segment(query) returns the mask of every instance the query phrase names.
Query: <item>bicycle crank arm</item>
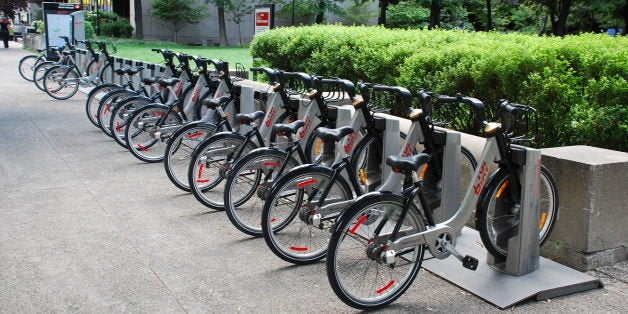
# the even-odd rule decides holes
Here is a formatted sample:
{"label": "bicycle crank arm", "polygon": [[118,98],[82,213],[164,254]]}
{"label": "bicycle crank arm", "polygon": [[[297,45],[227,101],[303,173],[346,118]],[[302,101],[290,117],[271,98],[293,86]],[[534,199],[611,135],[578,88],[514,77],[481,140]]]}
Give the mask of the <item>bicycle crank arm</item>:
{"label": "bicycle crank arm", "polygon": [[462,262],[463,267],[464,267],[471,270],[476,270],[478,266],[478,260],[475,258],[471,256],[467,255],[463,257],[455,248],[451,243],[447,243],[446,245],[445,243],[445,248],[455,257],[460,261]]}

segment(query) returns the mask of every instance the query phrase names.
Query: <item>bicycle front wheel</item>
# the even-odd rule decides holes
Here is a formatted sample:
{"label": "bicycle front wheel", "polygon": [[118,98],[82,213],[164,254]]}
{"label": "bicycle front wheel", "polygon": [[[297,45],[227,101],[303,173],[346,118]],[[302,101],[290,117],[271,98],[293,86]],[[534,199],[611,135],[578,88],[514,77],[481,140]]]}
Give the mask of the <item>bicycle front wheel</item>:
{"label": "bicycle front wheel", "polygon": [[125,131],[126,146],[135,157],[145,162],[150,162],[150,163],[163,161],[166,146],[169,133],[162,132],[162,129],[177,126],[182,124],[182,120],[177,113],[173,111],[167,106],[159,104],[151,104],[140,109],[133,113],[128,119]]}
{"label": "bicycle front wheel", "polygon": [[[342,207],[331,210],[323,215],[316,211],[318,202],[323,198],[323,205],[342,202],[353,198],[352,191],[346,181],[340,175],[332,182],[333,172],[331,168],[318,165],[307,165],[288,172],[279,179],[266,199],[262,216],[262,230],[266,243],[275,255],[288,262],[301,265],[315,262],[324,258],[327,252],[331,228]],[[329,193],[325,197],[321,195],[325,189],[329,189]]]}
{"label": "bicycle front wheel", "polygon": [[[240,156],[235,156],[236,152],[240,150],[241,146],[245,144],[245,137],[235,133],[226,132],[216,134],[208,138],[198,145],[194,151],[192,157],[188,170],[188,179],[189,185],[196,199],[207,207],[217,210],[224,210],[224,181],[233,163]],[[257,147],[253,142],[247,140],[246,145],[242,152],[242,157]]]}
{"label": "bicycle front wheel", "polygon": [[70,98],[75,95],[78,90],[79,84],[79,75],[76,71],[69,67],[63,66],[56,66],[47,70],[43,80],[45,92],[51,97],[60,100],[64,100]]}
{"label": "bicycle front wheel", "polygon": [[90,122],[97,127],[101,127],[97,117],[98,108],[101,100],[107,93],[113,90],[117,90],[123,88],[119,85],[115,84],[104,84],[97,86],[90,91],[88,95],[85,108],[86,114]]}
{"label": "bicycle front wheel", "polygon": [[113,83],[113,77],[114,79],[113,72],[113,64],[111,63],[107,63],[101,70],[99,74],[99,79],[101,84],[104,83]]}
{"label": "bicycle front wheel", "polygon": [[[283,166],[283,173],[297,166],[299,163],[286,152],[273,148],[259,148],[244,156],[234,163],[232,169],[227,177],[224,190],[224,201],[225,207],[228,217],[234,226],[239,230],[248,235],[255,236],[262,236],[261,221],[263,205],[266,197],[266,191],[269,190],[276,178],[281,175],[280,171]],[[288,163],[284,166],[284,160]]]}
{"label": "bicycle front wheel", "polygon": [[35,66],[42,62],[39,60],[45,61],[44,57],[37,55],[27,55],[20,60],[18,66],[19,72],[22,77],[26,80],[32,82],[33,80],[33,74]]}
{"label": "bicycle front wheel", "polygon": [[[409,245],[396,251],[392,262],[384,258],[387,242],[403,235],[411,235],[425,230],[425,223],[415,204],[410,203],[410,208],[403,214],[403,196],[387,193],[381,193],[358,200],[345,211],[338,220],[331,236],[326,264],[328,280],[337,296],[348,305],[361,310],[371,310],[383,307],[395,301],[408,289],[420,270],[425,249],[424,245]],[[395,227],[399,228],[397,236],[393,233]]]}
{"label": "bicycle front wheel", "polygon": [[[481,197],[476,214],[476,226],[487,251],[496,256],[506,257],[508,253],[508,240],[517,233],[520,219],[520,204],[513,200],[510,181],[511,177],[508,171],[500,169],[491,179]],[[558,196],[556,184],[550,172],[545,167],[541,165],[539,188],[539,214],[538,219],[539,245],[543,244],[549,237],[558,217]]]}
{"label": "bicycle front wheel", "polygon": [[45,89],[43,84],[44,80],[44,77],[48,69],[54,66],[60,65],[52,61],[46,61],[40,63],[36,65],[33,71],[33,81],[38,89],[45,92]]}
{"label": "bicycle front wheel", "polygon": [[[97,120],[99,123],[101,130],[108,136],[113,137],[112,129],[110,128],[111,124],[111,120],[115,112],[119,115],[124,115],[124,119],[127,119],[133,111],[151,103],[152,103],[151,99],[143,96],[137,96],[133,91],[122,89],[118,90],[113,90],[105,95],[100,102],[97,112]],[[124,126],[115,126],[120,127],[120,131],[124,134]],[[122,107],[125,111],[120,111]]]}
{"label": "bicycle front wheel", "polygon": [[166,147],[164,158],[164,165],[166,174],[172,183],[178,188],[186,192],[190,192],[190,188],[187,176],[189,166],[192,154],[194,150],[202,141],[215,133],[217,127],[213,124],[193,122],[182,127],[175,132],[169,140]]}

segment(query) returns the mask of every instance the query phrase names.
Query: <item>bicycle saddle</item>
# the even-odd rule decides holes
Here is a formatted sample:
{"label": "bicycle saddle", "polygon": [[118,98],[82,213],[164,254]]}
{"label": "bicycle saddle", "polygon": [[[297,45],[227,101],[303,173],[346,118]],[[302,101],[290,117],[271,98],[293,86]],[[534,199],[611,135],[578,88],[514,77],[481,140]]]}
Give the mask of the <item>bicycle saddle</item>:
{"label": "bicycle saddle", "polygon": [[158,82],[160,85],[165,86],[173,86],[179,82],[180,80],[177,78],[168,78],[166,79],[159,79]]}
{"label": "bicycle saddle", "polygon": [[159,77],[147,77],[142,79],[142,83],[145,85],[150,85],[156,82],[161,78]]}
{"label": "bicycle saddle", "polygon": [[275,134],[281,134],[285,136],[289,136],[292,134],[296,133],[297,130],[302,127],[305,123],[303,120],[297,120],[293,122],[285,124],[275,124],[273,127],[273,132],[275,132]]}
{"label": "bicycle saddle", "polygon": [[266,114],[262,111],[258,111],[248,114],[239,114],[235,115],[235,119],[241,124],[250,125],[251,123],[264,116]]}
{"label": "bicycle saddle", "polygon": [[231,99],[231,97],[229,96],[222,96],[218,98],[209,98],[202,100],[202,104],[210,109],[215,109]]}
{"label": "bicycle saddle", "polygon": [[345,126],[343,127],[332,129],[331,128],[319,127],[317,130],[318,134],[316,135],[320,138],[326,141],[330,141],[337,142],[347,135],[353,133],[353,128],[349,126]]}
{"label": "bicycle saddle", "polygon": [[413,172],[418,170],[420,166],[430,161],[430,157],[428,154],[421,153],[409,157],[405,157],[394,155],[388,156],[386,160],[386,164],[392,168],[394,172],[398,173],[400,172],[405,174]]}

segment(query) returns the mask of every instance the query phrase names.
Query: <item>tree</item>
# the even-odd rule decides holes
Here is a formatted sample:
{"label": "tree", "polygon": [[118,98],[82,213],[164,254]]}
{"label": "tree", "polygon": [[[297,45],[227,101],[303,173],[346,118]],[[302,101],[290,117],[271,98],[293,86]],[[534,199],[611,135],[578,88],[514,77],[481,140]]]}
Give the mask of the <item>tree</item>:
{"label": "tree", "polygon": [[134,7],[135,27],[136,33],[135,35],[137,39],[143,39],[143,32],[142,11],[142,1],[140,0],[134,0]]}
{"label": "tree", "polygon": [[205,3],[213,3],[217,8],[218,17],[219,21],[219,40],[220,46],[227,46],[229,45],[226,33],[225,11],[227,7],[233,6],[232,0],[205,0]]}
{"label": "tree", "polygon": [[240,24],[244,19],[245,16],[249,14],[253,11],[253,6],[248,4],[249,1],[245,0],[231,0],[231,6],[229,6],[228,10],[231,16],[233,21],[238,27],[238,36],[240,45],[242,44],[241,39],[241,33]]}
{"label": "tree", "polygon": [[177,42],[177,36],[179,31],[188,24],[197,24],[208,15],[206,14],[207,7],[205,6],[193,7],[194,0],[151,0],[152,8],[149,12],[154,16],[165,21],[170,24],[174,31],[174,41]]}
{"label": "tree", "polygon": [[527,0],[526,3],[533,5],[537,5],[541,6],[545,8],[547,12],[547,16],[550,21],[552,29],[552,34],[559,36],[563,36],[567,34],[567,21],[571,8],[575,1],[573,0]]}
{"label": "tree", "polygon": [[3,15],[7,16],[12,19],[14,18],[17,10],[22,8],[26,8],[28,5],[28,0],[0,0],[0,10],[5,14]]}

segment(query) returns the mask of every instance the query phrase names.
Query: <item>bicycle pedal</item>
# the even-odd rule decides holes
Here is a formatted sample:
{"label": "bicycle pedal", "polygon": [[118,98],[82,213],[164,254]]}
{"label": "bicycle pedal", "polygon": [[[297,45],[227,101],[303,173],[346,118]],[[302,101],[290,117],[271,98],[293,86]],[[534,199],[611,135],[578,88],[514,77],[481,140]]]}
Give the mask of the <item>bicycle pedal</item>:
{"label": "bicycle pedal", "polygon": [[464,257],[462,262],[463,266],[464,267],[468,269],[473,270],[475,271],[477,268],[479,263],[477,259],[471,256],[468,255]]}

